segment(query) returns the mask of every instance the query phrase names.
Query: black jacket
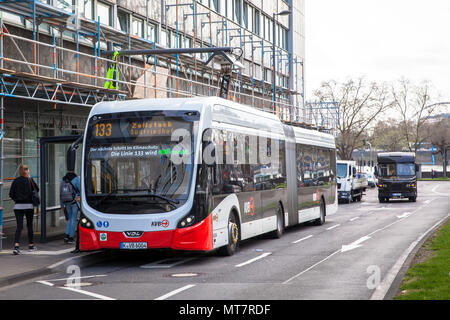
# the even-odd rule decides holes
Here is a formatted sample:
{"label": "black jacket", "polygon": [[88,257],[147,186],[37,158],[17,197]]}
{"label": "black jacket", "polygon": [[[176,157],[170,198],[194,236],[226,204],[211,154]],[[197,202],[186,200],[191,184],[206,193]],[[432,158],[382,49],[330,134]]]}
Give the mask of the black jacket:
{"label": "black jacket", "polygon": [[11,186],[9,194],[10,198],[16,203],[23,204],[33,204],[32,197],[32,183],[35,190],[39,192],[39,188],[32,178],[28,178],[20,176],[14,180]]}

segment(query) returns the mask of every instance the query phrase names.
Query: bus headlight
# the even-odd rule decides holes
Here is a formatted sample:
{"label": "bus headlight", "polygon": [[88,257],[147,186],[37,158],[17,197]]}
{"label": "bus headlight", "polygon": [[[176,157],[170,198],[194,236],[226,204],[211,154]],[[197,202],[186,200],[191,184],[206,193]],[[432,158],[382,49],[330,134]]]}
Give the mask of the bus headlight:
{"label": "bus headlight", "polygon": [[416,184],[414,183],[410,183],[412,184],[407,184],[406,187],[409,188],[415,188],[416,186]]}
{"label": "bus headlight", "polygon": [[177,227],[180,228],[185,228],[191,226],[195,223],[195,216],[191,214],[190,214],[186,216],[179,222]]}
{"label": "bus headlight", "polygon": [[83,214],[80,219],[80,224],[83,228],[92,229],[94,228],[94,225],[91,220],[90,221],[87,217],[86,218]]}
{"label": "bus headlight", "polygon": [[386,188],[387,186],[388,185],[382,184],[378,184],[378,188]]}

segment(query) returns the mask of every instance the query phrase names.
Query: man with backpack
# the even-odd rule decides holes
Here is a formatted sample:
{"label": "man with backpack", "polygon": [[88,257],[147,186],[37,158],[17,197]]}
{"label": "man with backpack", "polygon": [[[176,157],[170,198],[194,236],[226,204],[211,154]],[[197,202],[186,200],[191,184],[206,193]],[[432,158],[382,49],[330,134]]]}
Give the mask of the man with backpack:
{"label": "man with backpack", "polygon": [[80,179],[73,171],[69,171],[63,178],[60,187],[60,196],[61,208],[67,212],[67,219],[66,234],[64,240],[65,243],[70,244],[74,244],[74,235],[76,230],[79,206],[78,203],[80,200]]}

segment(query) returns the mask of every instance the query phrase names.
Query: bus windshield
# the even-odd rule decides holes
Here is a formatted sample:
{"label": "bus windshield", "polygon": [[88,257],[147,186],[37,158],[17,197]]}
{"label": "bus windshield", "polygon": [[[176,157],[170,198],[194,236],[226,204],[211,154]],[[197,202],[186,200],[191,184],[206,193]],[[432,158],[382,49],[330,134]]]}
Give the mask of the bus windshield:
{"label": "bus windshield", "polygon": [[384,177],[405,176],[414,176],[415,174],[415,164],[413,163],[387,163],[385,164],[380,164],[378,168],[379,174],[379,176]]}
{"label": "bus windshield", "polygon": [[196,112],[135,112],[106,115],[93,116],[89,121],[85,149],[85,186],[87,203],[93,208],[103,213],[120,214],[146,214],[166,212],[174,210],[186,202],[188,198],[194,164],[194,136],[199,117]]}

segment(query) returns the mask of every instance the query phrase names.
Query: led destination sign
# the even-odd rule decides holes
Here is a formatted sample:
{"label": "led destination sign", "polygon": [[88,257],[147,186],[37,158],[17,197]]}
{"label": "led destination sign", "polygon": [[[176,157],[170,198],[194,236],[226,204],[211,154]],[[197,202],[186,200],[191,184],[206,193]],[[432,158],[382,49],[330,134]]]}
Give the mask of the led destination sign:
{"label": "led destination sign", "polygon": [[109,121],[99,122],[94,125],[92,129],[92,134],[95,139],[100,139],[124,137],[148,137],[171,136],[177,128],[187,127],[185,122],[169,120],[139,120],[139,121],[128,119],[120,119],[120,121],[115,120]]}

